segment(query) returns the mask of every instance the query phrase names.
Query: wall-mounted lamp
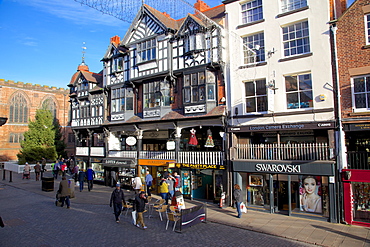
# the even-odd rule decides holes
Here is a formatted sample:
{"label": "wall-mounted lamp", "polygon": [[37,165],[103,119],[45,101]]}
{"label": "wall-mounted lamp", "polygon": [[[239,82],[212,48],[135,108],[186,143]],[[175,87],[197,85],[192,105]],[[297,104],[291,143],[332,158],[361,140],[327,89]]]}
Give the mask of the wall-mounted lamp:
{"label": "wall-mounted lamp", "polygon": [[319,98],[321,101],[325,101],[327,98],[328,97],[324,94],[320,94],[319,97]]}
{"label": "wall-mounted lamp", "polygon": [[235,116],[238,116],[238,107],[235,107],[234,112]]}
{"label": "wall-mounted lamp", "polygon": [[221,103],[222,101],[222,103],[226,102],[226,98],[224,97],[223,96],[220,100]]}
{"label": "wall-mounted lamp", "polygon": [[273,47],[272,50],[268,51],[268,53],[267,54],[269,58],[273,55],[271,54],[274,54],[277,50],[276,51]]}

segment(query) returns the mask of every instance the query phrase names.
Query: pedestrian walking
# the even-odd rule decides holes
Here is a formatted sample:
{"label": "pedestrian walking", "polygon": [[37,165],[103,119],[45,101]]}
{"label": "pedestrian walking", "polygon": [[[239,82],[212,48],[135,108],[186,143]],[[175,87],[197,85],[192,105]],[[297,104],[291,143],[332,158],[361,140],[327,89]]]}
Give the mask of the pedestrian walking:
{"label": "pedestrian walking", "polygon": [[70,197],[71,195],[68,182],[66,179],[67,178],[63,176],[59,186],[59,190],[61,199],[60,198],[61,203],[61,207],[65,206],[64,205],[64,201],[66,203],[68,210],[70,207]]}
{"label": "pedestrian walking", "polygon": [[56,161],[54,165],[53,174],[54,178],[57,179],[60,168],[60,165],[58,161]]}
{"label": "pedestrian walking", "polygon": [[119,217],[122,211],[122,208],[123,204],[126,204],[123,191],[120,186],[120,184],[116,184],[116,188],[113,191],[111,195],[110,202],[110,207],[112,207],[113,206],[115,218],[117,223],[119,223]]}
{"label": "pedestrian walking", "polygon": [[41,163],[42,167],[42,172],[46,172],[46,160],[43,156],[42,159]]}
{"label": "pedestrian walking", "polygon": [[235,204],[235,206],[237,210],[238,218],[241,218],[241,214],[242,216],[240,205],[242,201],[241,190],[239,185],[237,184],[235,184],[234,187],[233,195],[233,199]]}
{"label": "pedestrian walking", "polygon": [[140,193],[142,185],[142,183],[141,178],[137,175],[133,180],[132,185],[135,192],[135,194],[136,194]]}
{"label": "pedestrian walking", "polygon": [[88,191],[91,191],[93,188],[93,180],[95,177],[95,173],[92,168],[93,167],[89,167],[86,173],[88,186]]}
{"label": "pedestrian walking", "polygon": [[31,168],[28,163],[29,162],[26,162],[24,168],[23,172],[23,176],[22,179],[27,178],[25,179],[30,179],[30,172]]}
{"label": "pedestrian walking", "polygon": [[82,192],[84,185],[84,181],[86,177],[86,173],[82,170],[84,169],[80,169],[79,174],[78,172],[78,177],[80,192]]}
{"label": "pedestrian walking", "polygon": [[35,171],[36,181],[39,181],[40,179],[40,174],[42,170],[42,169],[39,162],[38,161],[34,167]]}
{"label": "pedestrian walking", "polygon": [[172,201],[172,197],[174,196],[174,185],[176,180],[175,179],[170,173],[167,179],[166,178],[166,182],[168,185],[168,190],[169,192],[168,199],[171,199]]}
{"label": "pedestrian walking", "polygon": [[66,177],[67,165],[66,163],[62,163],[61,168],[63,178],[65,175]]}
{"label": "pedestrian walking", "polygon": [[136,226],[143,229],[147,229],[147,227],[144,222],[143,215],[143,213],[145,209],[145,204],[148,203],[147,197],[144,191],[143,191],[136,195],[134,205],[134,212],[135,210],[137,215],[136,220]]}
{"label": "pedestrian walking", "polygon": [[147,170],[145,179],[147,190],[148,197],[149,196],[151,196],[151,189],[153,178],[149,171],[148,172]]}

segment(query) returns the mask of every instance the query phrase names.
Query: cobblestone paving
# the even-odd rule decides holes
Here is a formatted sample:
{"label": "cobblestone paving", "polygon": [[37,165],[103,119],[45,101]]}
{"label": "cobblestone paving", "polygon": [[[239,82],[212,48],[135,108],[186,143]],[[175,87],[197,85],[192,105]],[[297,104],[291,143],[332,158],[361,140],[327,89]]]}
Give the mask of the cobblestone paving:
{"label": "cobblestone paving", "polygon": [[6,226],[0,229],[0,247],[35,246],[41,247],[52,246],[151,246],[231,246],[314,246],[295,241],[237,228],[209,222],[197,225],[185,230],[181,234],[171,231],[172,221],[167,231],[165,229],[166,221],[160,221],[158,215],[152,218],[144,218],[149,229],[143,230],[131,225],[130,211],[126,216],[122,215],[120,223],[115,222],[113,211],[108,205],[109,198],[107,198],[107,205],[98,204],[80,204],[74,203],[72,198],[70,209],[55,206],[54,201],[50,196],[46,196],[20,189],[0,183],[0,214]]}

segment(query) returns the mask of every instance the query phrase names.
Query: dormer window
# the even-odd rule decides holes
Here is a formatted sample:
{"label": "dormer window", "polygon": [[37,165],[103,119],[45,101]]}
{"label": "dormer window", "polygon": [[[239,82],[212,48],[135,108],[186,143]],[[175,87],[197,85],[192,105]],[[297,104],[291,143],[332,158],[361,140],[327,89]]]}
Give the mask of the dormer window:
{"label": "dormer window", "polygon": [[156,39],[151,39],[146,41],[138,43],[137,47],[138,55],[138,62],[144,62],[154,60],[156,59],[156,46],[157,44]]}

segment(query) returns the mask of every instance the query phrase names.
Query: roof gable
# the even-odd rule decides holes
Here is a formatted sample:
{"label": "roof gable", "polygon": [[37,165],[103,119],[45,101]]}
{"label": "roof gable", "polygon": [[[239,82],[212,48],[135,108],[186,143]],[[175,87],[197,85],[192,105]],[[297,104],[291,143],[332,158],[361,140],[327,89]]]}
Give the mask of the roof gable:
{"label": "roof gable", "polygon": [[177,22],[165,14],[158,11],[152,8],[147,5],[143,5],[135,18],[123,39],[121,44],[125,44],[138,42],[140,40],[145,39],[148,37],[153,37],[165,33],[170,29],[177,29]]}

